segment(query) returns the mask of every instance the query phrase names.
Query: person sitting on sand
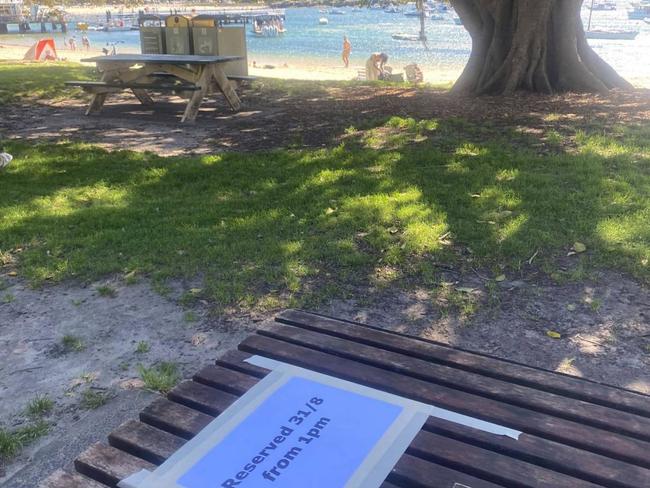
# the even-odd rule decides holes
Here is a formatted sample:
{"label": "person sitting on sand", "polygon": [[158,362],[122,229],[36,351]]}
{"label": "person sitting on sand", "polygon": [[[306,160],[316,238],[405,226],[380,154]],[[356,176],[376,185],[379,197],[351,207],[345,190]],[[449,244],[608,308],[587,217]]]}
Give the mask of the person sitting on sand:
{"label": "person sitting on sand", "polygon": [[347,37],[348,36],[344,36],[343,43],[342,57],[345,67],[348,68],[349,66],[349,59],[352,47],[350,42]]}
{"label": "person sitting on sand", "polygon": [[384,67],[388,60],[387,54],[383,53],[373,53],[366,62],[366,79],[370,81],[378,80],[383,78],[385,74]]}

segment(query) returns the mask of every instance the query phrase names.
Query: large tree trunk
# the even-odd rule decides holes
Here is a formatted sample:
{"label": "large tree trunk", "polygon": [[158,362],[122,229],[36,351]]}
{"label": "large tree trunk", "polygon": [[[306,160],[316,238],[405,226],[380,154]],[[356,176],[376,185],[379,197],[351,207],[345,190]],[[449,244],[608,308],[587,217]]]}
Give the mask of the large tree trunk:
{"label": "large tree trunk", "polygon": [[620,76],[592,50],[587,41],[580,15],[582,0],[450,0],[472,38],[472,50],[469,61],[453,89],[456,93],[477,94],[508,94],[520,90],[550,93],[561,91],[576,91],[605,92],[612,88],[631,88],[630,84]]}

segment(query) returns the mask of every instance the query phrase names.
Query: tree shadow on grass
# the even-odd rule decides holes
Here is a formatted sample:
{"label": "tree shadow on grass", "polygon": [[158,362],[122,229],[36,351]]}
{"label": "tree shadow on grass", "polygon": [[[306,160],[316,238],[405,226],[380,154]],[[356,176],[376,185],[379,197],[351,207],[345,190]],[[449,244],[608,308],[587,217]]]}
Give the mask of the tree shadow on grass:
{"label": "tree shadow on grass", "polygon": [[140,273],[158,278],[204,276],[205,284],[202,295],[219,305],[299,305],[336,297],[347,297],[380,283],[398,286],[435,279],[439,262],[479,269],[493,277],[504,270],[520,272],[535,252],[540,263],[566,253],[575,241],[586,243],[591,259],[600,264],[619,266],[647,282],[650,235],[646,225],[649,209],[650,175],[647,148],[638,145],[638,134],[626,145],[612,138],[586,138],[576,153],[535,154],[511,134],[499,138],[458,120],[420,122],[395,119],[375,130],[352,135],[336,149],[301,151],[288,150],[187,158],[162,158],[149,154],[126,152],[109,153],[86,145],[11,145],[16,160],[0,178],[0,253],[6,263],[18,262],[20,271],[36,283],[69,278],[86,280],[113,273]]}

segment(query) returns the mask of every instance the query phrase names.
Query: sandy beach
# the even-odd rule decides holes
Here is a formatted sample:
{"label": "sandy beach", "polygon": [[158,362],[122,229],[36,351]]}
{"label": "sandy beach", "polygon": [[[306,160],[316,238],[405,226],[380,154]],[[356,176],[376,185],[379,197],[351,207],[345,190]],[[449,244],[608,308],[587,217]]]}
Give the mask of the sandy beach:
{"label": "sandy beach", "polygon": [[[357,79],[358,71],[365,67],[360,64],[356,65],[352,63],[348,68],[314,60],[306,60],[302,62],[292,61],[288,63],[281,60],[262,56],[258,57],[252,56],[249,60],[249,73],[254,76],[284,79],[313,80],[336,80],[340,81]],[[78,62],[85,58],[102,55],[101,49],[93,48],[86,50],[78,49],[74,51],[62,47],[58,42],[56,46],[58,55],[61,61]],[[454,70],[441,70],[432,68],[422,67],[425,77],[425,81],[429,83],[444,84],[453,82],[461,72]],[[0,60],[11,61],[23,60],[25,54],[30,46],[26,44],[11,43],[1,42],[0,47]],[[130,52],[130,49],[120,49],[122,53]],[[400,71],[399,67],[396,72]]]}

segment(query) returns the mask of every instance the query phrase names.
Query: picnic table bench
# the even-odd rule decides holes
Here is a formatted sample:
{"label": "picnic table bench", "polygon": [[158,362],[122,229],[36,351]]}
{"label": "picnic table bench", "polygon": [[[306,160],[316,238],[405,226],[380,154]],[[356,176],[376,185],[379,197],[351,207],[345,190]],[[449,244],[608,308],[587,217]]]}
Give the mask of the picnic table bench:
{"label": "picnic table bench", "polygon": [[142,469],[152,470],[169,457],[269,372],[244,360],[253,355],[260,355],[522,431],[518,439],[487,432],[431,415],[380,487],[384,488],[441,487],[447,488],[544,487],[650,487],[650,396],[536,368],[349,321],[293,310],[280,314],[271,329],[261,330],[244,340],[237,351],[231,351],[174,388],[165,398],[159,398],[142,411],[138,420],[129,420],[108,436],[108,444],[96,443],[76,458],[73,472],[56,471],[40,488],[103,488],[116,486],[118,481]]}
{"label": "picnic table bench", "polygon": [[[93,96],[85,115],[100,112],[109,94],[130,89],[143,105],[152,105],[154,102],[148,91],[172,91],[182,96],[186,95],[188,99],[182,122],[195,120],[202,102],[207,95],[214,92],[221,92],[232,110],[239,110],[241,102],[231,82],[251,81],[252,77],[232,75],[228,76],[223,68],[224,64],[242,58],[235,56],[148,54],[120,54],[88,58],[81,61],[96,63],[98,69],[101,73],[101,81],[68,81],[67,85],[80,87]],[[170,83],[169,79],[178,80],[178,83]]]}

